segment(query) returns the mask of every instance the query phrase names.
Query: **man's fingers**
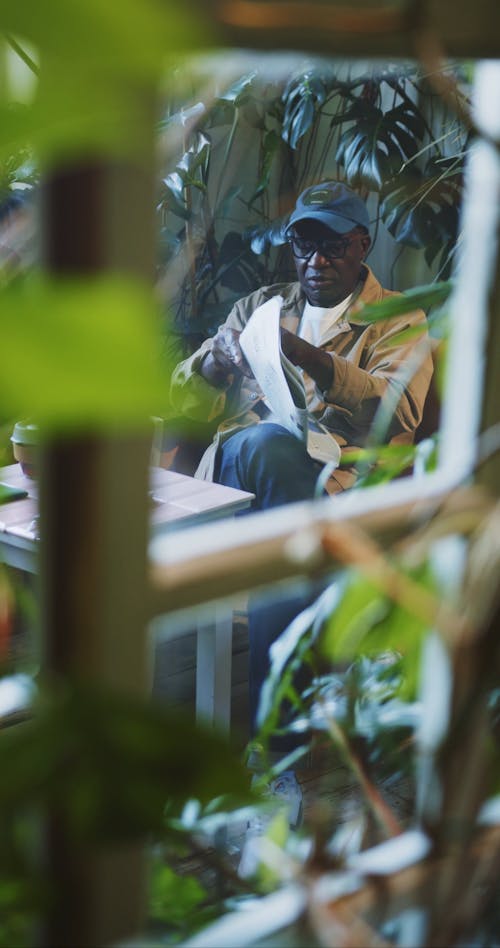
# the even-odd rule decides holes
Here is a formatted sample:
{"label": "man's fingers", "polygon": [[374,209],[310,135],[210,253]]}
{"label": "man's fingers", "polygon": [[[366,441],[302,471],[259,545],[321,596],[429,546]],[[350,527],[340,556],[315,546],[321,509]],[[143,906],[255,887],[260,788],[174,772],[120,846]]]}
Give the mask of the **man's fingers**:
{"label": "man's fingers", "polygon": [[218,334],[214,337],[213,352],[214,358],[219,364],[225,368],[235,368],[243,374],[252,377],[252,373],[239,344],[239,333],[235,330],[226,330]]}

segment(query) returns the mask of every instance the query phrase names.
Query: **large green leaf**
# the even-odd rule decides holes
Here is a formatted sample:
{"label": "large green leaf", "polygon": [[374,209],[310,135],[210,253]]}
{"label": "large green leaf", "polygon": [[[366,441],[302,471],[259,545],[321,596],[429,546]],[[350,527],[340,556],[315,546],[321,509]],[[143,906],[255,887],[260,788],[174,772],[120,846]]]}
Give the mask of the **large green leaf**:
{"label": "large green leaf", "polygon": [[233,794],[243,800],[248,798],[248,776],[223,738],[214,733],[197,727],[177,711],[169,711],[163,706],[79,685],[68,687],[35,706],[32,721],[4,733],[0,746],[0,767],[4,775],[0,787],[0,810],[5,821],[21,809],[50,804],[64,814],[76,838],[124,839],[162,828],[166,803],[170,801],[180,805],[192,796],[205,803],[220,795]]}
{"label": "large green leaf", "polygon": [[194,875],[178,874],[160,858],[156,857],[153,861],[151,868],[151,877],[149,903],[149,915],[153,920],[161,921],[170,929],[191,927],[198,916],[203,917],[202,912],[203,904],[207,899],[207,892],[202,886],[198,878]]}
{"label": "large green leaf", "polygon": [[[420,617],[415,615],[411,608],[390,599],[381,586],[358,571],[353,570],[344,585],[343,597],[328,619],[321,637],[321,649],[333,663],[363,655],[375,656],[387,651],[395,651],[405,657],[407,664],[403,688],[414,691],[418,677],[420,653],[423,640],[430,630]],[[415,583],[420,583],[424,590],[435,590],[436,582],[432,569],[426,563],[413,569],[400,566],[402,576],[409,574]]]}
{"label": "large green leaf", "polygon": [[382,191],[380,208],[382,217],[389,231],[398,242],[418,248],[426,248],[426,260],[430,265],[438,253],[449,254],[456,240],[463,183],[463,157],[454,158],[431,157],[422,171],[414,162],[394,178],[387,181]]}
{"label": "large green leaf", "polygon": [[281,246],[286,243],[285,231],[289,218],[289,214],[278,218],[269,225],[253,228],[248,233],[252,250],[254,254],[261,254],[265,252],[267,248]]}
{"label": "large green leaf", "polygon": [[412,288],[401,293],[387,298],[379,302],[363,306],[361,311],[363,320],[370,322],[376,322],[387,319],[395,318],[406,313],[419,309],[427,310],[435,306],[439,306],[447,300],[453,288],[453,281],[441,281],[431,284]]}
{"label": "large green leaf", "polygon": [[411,468],[417,450],[414,445],[377,445],[377,447],[364,449],[349,454],[349,458],[344,461],[345,465],[356,464],[357,468],[360,473],[354,486],[358,489],[390,481]]}
{"label": "large green leaf", "polygon": [[158,131],[162,132],[170,128],[177,127],[185,128],[198,120],[199,121],[206,116],[207,110],[203,103],[199,102],[192,106],[189,106],[178,111],[164,116],[158,123]]}
{"label": "large green leaf", "polygon": [[118,16],[114,6],[94,0],[52,0],[49,15],[45,6],[36,0],[15,4],[0,0],[0,13],[3,31],[14,36],[21,46],[26,39],[36,53],[39,64],[39,77],[33,100],[27,107],[22,122],[19,115],[7,124],[1,123],[0,146],[11,148],[29,142],[41,159],[51,162],[83,153],[109,151],[123,155],[143,148],[150,122],[147,94],[153,96],[168,57],[178,58],[182,53],[208,42],[211,33],[209,21],[203,22],[199,8],[195,13],[171,0],[123,0]]}
{"label": "large green leaf", "polygon": [[[201,132],[197,132],[192,143],[177,164],[177,170],[186,185],[205,186],[210,156],[211,144],[210,140],[207,135]],[[199,171],[199,176],[195,173]]]}
{"label": "large green leaf", "polygon": [[312,70],[307,70],[291,78],[283,91],[282,98],[284,109],[282,124],[282,136],[292,149],[296,149],[300,141],[310,129],[320,112],[330,90],[339,84],[333,75],[323,76]]}
{"label": "large green leaf", "polygon": [[40,424],[57,428],[142,426],[151,414],[161,415],[167,386],[159,364],[160,339],[157,330],[157,315],[151,294],[142,286],[124,278],[70,280],[54,283],[33,275],[21,285],[12,285],[0,295],[0,337],[2,341],[2,372],[0,376],[0,399],[5,417],[35,417]]}
{"label": "large green leaf", "polygon": [[169,211],[184,220],[188,220],[191,217],[191,213],[187,206],[184,190],[184,182],[181,176],[178,172],[172,172],[163,179],[162,183],[163,187],[160,195],[158,207],[165,211]]}
{"label": "large green leaf", "polygon": [[385,112],[368,100],[358,99],[343,116],[343,121],[354,123],[341,134],[335,158],[344,166],[347,181],[354,187],[365,186],[371,190],[380,191],[387,180],[400,170],[402,164],[416,155],[425,130],[425,125],[417,108],[408,100]]}

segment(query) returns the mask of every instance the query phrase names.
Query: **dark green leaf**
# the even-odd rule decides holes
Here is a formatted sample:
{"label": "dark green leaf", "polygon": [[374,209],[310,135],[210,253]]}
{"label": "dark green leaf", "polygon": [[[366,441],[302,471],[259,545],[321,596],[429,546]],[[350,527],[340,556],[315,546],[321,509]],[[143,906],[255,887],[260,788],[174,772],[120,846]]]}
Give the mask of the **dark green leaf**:
{"label": "dark green leaf", "polygon": [[8,777],[0,785],[0,803],[4,818],[21,808],[51,804],[64,814],[77,838],[127,839],[161,827],[167,800],[182,802],[193,796],[203,802],[229,792],[246,799],[248,783],[247,776],[224,740],[212,732],[199,729],[177,711],[173,712],[152,703],[100,692],[85,686],[74,686],[36,706],[32,720],[20,728],[11,728],[0,744],[0,767]]}
{"label": "dark green leaf", "polygon": [[344,131],[340,137],[335,159],[344,166],[347,181],[354,186],[365,186],[372,190],[381,191],[388,177],[399,171],[404,162],[417,153],[425,126],[417,108],[405,103],[385,112],[365,99],[358,99],[344,115],[344,121],[353,121],[351,127]]}
{"label": "dark green leaf", "polygon": [[271,226],[252,229],[247,235],[250,240],[251,248],[254,254],[263,254],[269,246],[281,246],[286,242],[285,231],[288,220],[288,215],[283,218],[276,219]]}
{"label": "dark green leaf", "polygon": [[179,174],[173,173],[163,180],[163,184],[164,188],[160,197],[159,205],[163,210],[171,212],[184,220],[188,220],[191,214],[187,206],[184,191],[184,183]]}
{"label": "dark green leaf", "polygon": [[297,76],[292,77],[285,88],[282,97],[282,101],[285,107],[282,124],[282,137],[289,144],[291,148],[296,149],[301,138],[309,131],[325,100],[329,83],[324,77],[309,71],[307,71]]}

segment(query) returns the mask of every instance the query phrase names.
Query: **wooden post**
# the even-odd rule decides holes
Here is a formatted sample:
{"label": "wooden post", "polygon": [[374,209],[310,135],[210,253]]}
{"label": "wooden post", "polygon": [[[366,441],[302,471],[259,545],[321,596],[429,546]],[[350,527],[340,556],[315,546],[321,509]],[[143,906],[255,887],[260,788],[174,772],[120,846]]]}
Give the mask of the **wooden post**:
{"label": "wooden post", "polygon": [[[43,673],[50,680],[79,678],[121,693],[145,694],[148,682],[146,618],[147,486],[150,441],[144,433],[105,437],[75,432],[67,436],[54,436],[43,449],[40,482],[41,537],[41,596]],[[63,169],[45,182],[42,196],[44,264],[51,276],[91,276],[108,271],[133,272],[147,280],[152,272],[154,247],[153,173],[147,166],[97,163]],[[49,813],[47,832],[47,871],[55,899],[40,937],[42,945],[99,945],[114,942],[139,930],[144,897],[144,858],[141,846],[75,846],[61,812]]]}

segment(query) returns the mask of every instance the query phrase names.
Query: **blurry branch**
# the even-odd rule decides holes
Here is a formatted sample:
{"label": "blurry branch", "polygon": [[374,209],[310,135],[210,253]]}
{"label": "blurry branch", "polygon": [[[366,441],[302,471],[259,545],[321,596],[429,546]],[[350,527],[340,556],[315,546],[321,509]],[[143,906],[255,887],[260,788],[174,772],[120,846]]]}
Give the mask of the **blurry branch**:
{"label": "blurry branch", "polygon": [[[332,715],[328,715],[325,704],[324,715],[330,737],[339,750],[358,780],[367,802],[380,825],[388,837],[393,837],[403,833],[403,828],[390,807],[385,801],[375,784],[370,779],[366,771],[362,758],[355,752],[347,735]],[[319,698],[318,705],[323,704]]]}
{"label": "blurry branch", "polygon": [[[328,877],[323,877],[312,887],[309,902],[309,919],[321,945],[334,945],[338,948],[346,948],[353,944],[349,939],[347,923],[349,919],[362,917],[370,922],[370,917],[380,920],[381,905],[386,917],[392,917],[406,909],[422,909],[424,913],[428,893],[439,889],[439,880],[457,856],[450,854],[444,856],[434,853],[424,860],[399,871],[384,875],[377,874],[365,879],[357,890],[336,898],[327,899]],[[496,889],[500,846],[500,826],[476,831],[473,838],[464,848],[463,857],[469,879],[479,883],[473,894],[470,890],[466,900],[469,922],[473,921]],[[451,941],[438,941],[435,945],[449,945]],[[345,929],[345,940],[338,936]],[[337,934],[336,941],[332,937],[332,932]],[[426,938],[425,944],[431,944]]]}
{"label": "blurry branch", "polygon": [[478,441],[476,471],[500,449],[500,422],[490,427],[480,434]]}
{"label": "blurry branch", "polygon": [[[151,615],[172,612],[280,581],[303,576],[314,578],[331,573],[334,569],[346,564],[364,564],[374,570],[376,565],[388,585],[393,585],[395,594],[400,596],[399,573],[397,580],[378,559],[379,551],[371,546],[371,542],[389,545],[399,540],[409,544],[413,533],[422,547],[431,538],[458,532],[469,533],[478,527],[493,509],[493,503],[482,489],[473,487],[444,492],[438,497],[397,504],[388,509],[380,509],[346,518],[339,509],[335,523],[315,513],[311,503],[311,518],[307,527],[287,526],[274,534],[241,544],[238,538],[231,542],[214,543],[210,551],[193,556],[194,540],[189,547],[189,559],[181,559],[177,552],[182,549],[181,535],[167,562],[151,564]],[[422,600],[424,606],[418,607],[429,619],[435,616],[432,603]],[[363,543],[358,531],[369,539]],[[413,589],[410,598],[415,599]]]}
{"label": "blurry branch", "polygon": [[288,3],[276,2],[258,2],[246,0],[232,0],[232,2],[222,2],[217,5],[216,12],[221,21],[235,27],[265,30],[272,29],[316,29],[322,32],[343,33],[388,33],[404,31],[408,28],[411,5],[403,3],[399,8],[393,5],[365,6],[354,8],[350,5],[327,6],[323,3],[293,1]]}
{"label": "blurry branch", "polygon": [[[479,633],[471,639],[465,636],[452,653],[452,677],[451,718],[446,739],[437,756],[436,773],[439,790],[439,806],[430,795],[427,818],[437,852],[450,857],[445,863],[437,886],[433,889],[429,907],[431,918],[429,945],[452,944],[475,916],[474,899],[470,895],[471,875],[465,849],[474,834],[479,809],[484,801],[498,757],[498,748],[491,736],[490,692],[498,686],[500,605],[499,579],[500,547],[499,541],[500,511],[498,504],[472,539],[462,593],[463,615],[472,619]],[[492,878],[497,875],[500,858],[498,840],[496,851],[485,853],[488,859],[497,863]]]}
{"label": "blurry branch", "polygon": [[480,529],[476,530],[472,537],[473,541],[470,554],[464,592],[465,610],[471,620],[475,625],[484,626],[491,620],[493,610],[498,607],[498,602],[500,594],[498,579],[500,567],[500,504],[496,504]]}

